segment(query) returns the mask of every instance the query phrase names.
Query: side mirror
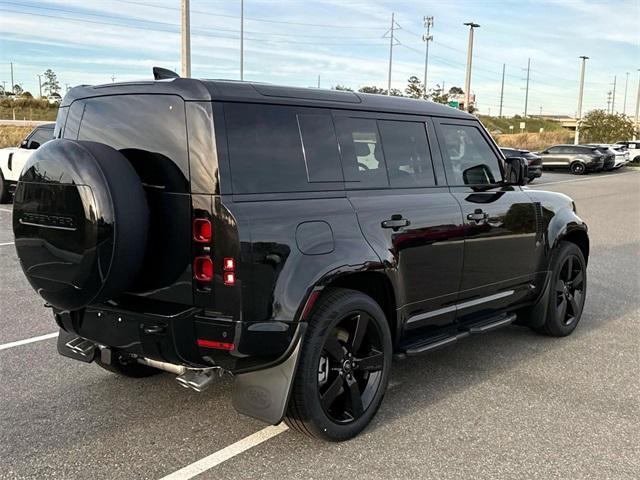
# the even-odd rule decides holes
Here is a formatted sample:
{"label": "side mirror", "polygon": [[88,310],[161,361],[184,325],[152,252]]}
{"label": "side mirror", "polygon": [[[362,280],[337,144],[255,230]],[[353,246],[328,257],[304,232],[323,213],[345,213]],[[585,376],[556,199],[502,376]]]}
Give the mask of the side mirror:
{"label": "side mirror", "polygon": [[468,168],[463,171],[463,180],[466,185],[489,185],[495,183],[495,180],[489,167],[485,164],[481,164]]}
{"label": "side mirror", "polygon": [[32,140],[28,145],[27,148],[30,149],[36,149],[40,147],[40,143]]}
{"label": "side mirror", "polygon": [[520,185],[518,186],[526,185],[528,174],[528,163],[524,158],[518,157],[507,157],[505,163],[505,182],[509,185]]}
{"label": "side mirror", "polygon": [[27,148],[28,144],[28,142],[25,138],[25,140],[22,140],[20,144],[20,148]]}

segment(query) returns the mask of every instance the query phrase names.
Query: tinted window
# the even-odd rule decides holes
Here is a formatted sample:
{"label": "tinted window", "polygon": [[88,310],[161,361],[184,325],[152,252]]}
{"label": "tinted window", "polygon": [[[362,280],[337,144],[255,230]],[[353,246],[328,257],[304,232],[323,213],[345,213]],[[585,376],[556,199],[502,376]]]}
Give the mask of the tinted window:
{"label": "tinted window", "polygon": [[443,155],[447,172],[447,178],[450,185],[477,185],[494,183],[502,180],[502,175],[497,157],[486,140],[481,133],[479,129],[473,126],[443,124],[440,126],[444,142]]}
{"label": "tinted window", "polygon": [[35,130],[33,134],[29,139],[29,144],[33,147],[42,145],[48,141],[53,139],[53,128],[45,127],[40,127]]}
{"label": "tinted window", "polygon": [[[187,192],[189,185],[189,173],[184,103],[178,96],[168,95],[124,95],[86,99],[77,139],[104,143],[118,150],[129,159],[144,184],[161,187],[168,191]],[[73,103],[64,136],[69,137],[72,133],[69,128],[77,102]]]}
{"label": "tinted window", "polygon": [[334,190],[342,188],[342,179],[339,164],[337,141],[330,114],[321,110],[279,106],[243,104],[225,104],[225,113],[233,189],[234,193],[254,193],[287,192],[315,190]]}
{"label": "tinted window", "polygon": [[390,183],[392,187],[418,187],[431,186],[435,184],[433,171],[426,133],[425,123],[382,120],[378,122],[387,168]]}
{"label": "tinted window", "polygon": [[552,147],[548,149],[547,148],[547,152],[551,154],[557,154],[561,152],[561,147]]}
{"label": "tinted window", "polygon": [[357,118],[337,117],[336,122],[341,148],[345,181],[356,182],[350,186],[354,188],[374,188],[385,187],[389,185],[385,163],[385,158],[381,144],[380,137],[376,120]]}

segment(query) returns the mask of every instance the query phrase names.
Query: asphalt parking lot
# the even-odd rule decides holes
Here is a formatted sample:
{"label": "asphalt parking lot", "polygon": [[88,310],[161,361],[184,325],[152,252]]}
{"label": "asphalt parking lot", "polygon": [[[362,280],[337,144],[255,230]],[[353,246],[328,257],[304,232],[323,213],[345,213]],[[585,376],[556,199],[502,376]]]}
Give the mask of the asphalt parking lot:
{"label": "asphalt parking lot", "polygon": [[[13,342],[56,332],[54,321],[21,272],[12,243],[11,206],[0,205],[0,478],[63,478],[156,479],[179,471],[173,478],[193,478],[192,473],[212,466],[194,478],[305,478],[412,478],[457,479],[505,478],[637,479],[640,471],[640,275],[640,172],[628,170],[577,177],[568,174],[547,172],[530,186],[562,192],[575,198],[579,215],[589,223],[591,242],[588,295],[581,324],[571,337],[553,340],[515,326],[461,342],[457,346],[395,363],[390,388],[374,423],[358,438],[342,444],[319,443],[285,429],[275,430],[235,413],[230,403],[230,381],[227,377],[202,395],[181,388],[168,373],[142,380],[118,378],[93,365],[86,365],[58,356],[53,337],[16,346]],[[207,457],[190,472],[179,470]]]}

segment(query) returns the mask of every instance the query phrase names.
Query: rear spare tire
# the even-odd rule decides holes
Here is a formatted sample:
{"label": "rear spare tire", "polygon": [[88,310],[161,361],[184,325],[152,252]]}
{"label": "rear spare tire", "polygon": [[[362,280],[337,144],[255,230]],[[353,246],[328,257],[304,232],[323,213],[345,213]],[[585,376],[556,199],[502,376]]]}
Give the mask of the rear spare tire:
{"label": "rear spare tire", "polygon": [[46,143],[31,156],[23,170],[15,193],[13,215],[13,225],[16,249],[24,272],[32,286],[49,304],[64,310],[78,310],[90,304],[108,300],[128,289],[137,276],[143,261],[146,247],[149,215],[144,189],[136,172],[126,158],[116,150],[106,145],[94,142],[57,139]]}

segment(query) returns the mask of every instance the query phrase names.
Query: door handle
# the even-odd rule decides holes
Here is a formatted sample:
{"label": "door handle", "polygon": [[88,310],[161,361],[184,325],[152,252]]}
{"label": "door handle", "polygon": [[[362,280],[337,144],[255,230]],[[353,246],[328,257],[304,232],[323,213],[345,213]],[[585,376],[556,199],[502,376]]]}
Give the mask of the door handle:
{"label": "door handle", "polygon": [[393,214],[391,219],[382,221],[381,224],[382,228],[390,228],[396,230],[402,227],[410,226],[410,221],[404,218],[399,214]]}
{"label": "door handle", "polygon": [[472,213],[467,214],[467,219],[470,220],[474,221],[478,223],[485,221],[489,218],[489,214],[484,212],[480,209],[477,209]]}

